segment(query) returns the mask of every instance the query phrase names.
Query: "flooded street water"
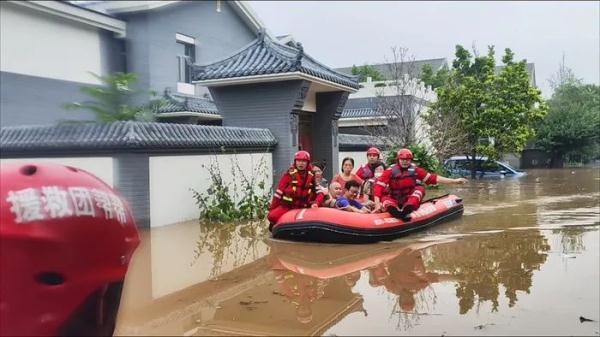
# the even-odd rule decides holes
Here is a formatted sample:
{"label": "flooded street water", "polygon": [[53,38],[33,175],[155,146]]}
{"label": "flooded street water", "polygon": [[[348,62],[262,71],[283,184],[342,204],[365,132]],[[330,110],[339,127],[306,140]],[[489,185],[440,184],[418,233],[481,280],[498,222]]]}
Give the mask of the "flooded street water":
{"label": "flooded street water", "polygon": [[[141,245],[134,256],[126,281],[115,335],[457,335],[599,335],[600,305],[599,284],[600,168],[531,170],[526,177],[472,181],[464,186],[451,188],[446,191],[464,197],[465,211],[461,218],[391,242],[366,245],[331,245],[287,242],[270,239],[264,224],[250,223],[239,225],[204,225],[196,221],[168,226],[143,232]],[[429,191],[429,195],[441,194],[445,191]],[[580,316],[594,321],[581,321]]]}

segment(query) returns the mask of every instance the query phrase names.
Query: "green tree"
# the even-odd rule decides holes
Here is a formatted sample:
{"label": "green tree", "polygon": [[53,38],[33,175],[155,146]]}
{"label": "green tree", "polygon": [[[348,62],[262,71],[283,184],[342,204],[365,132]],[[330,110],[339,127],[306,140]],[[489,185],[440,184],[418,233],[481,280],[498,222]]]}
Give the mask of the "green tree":
{"label": "green tree", "polygon": [[551,154],[551,167],[563,167],[565,159],[568,155],[580,157],[584,161],[594,156],[598,156],[598,146],[600,138],[598,134],[600,127],[600,86],[589,84],[585,85],[575,81],[569,81],[558,86],[549,101],[549,113],[537,128],[536,144]]}
{"label": "green tree", "polygon": [[366,65],[360,66],[353,65],[351,71],[353,75],[358,75],[359,77],[359,82],[365,82],[367,79],[367,77],[371,77],[373,82],[374,81],[381,81],[385,80],[384,76],[374,67],[370,65],[364,64]]}
{"label": "green tree", "polygon": [[[134,89],[137,79],[137,74],[133,73],[124,73],[118,72],[104,76],[100,76],[91,72],[94,77],[101,81],[102,85],[98,86],[83,86],[79,89],[92,99],[88,101],[68,103],[64,107],[71,110],[78,109],[88,110],[94,113],[98,120],[105,123],[109,122],[130,120],[147,121],[154,121],[154,112],[164,101],[156,98],[156,93],[152,91]],[[142,94],[149,94],[151,98],[147,104],[136,106],[130,105],[133,98]]]}
{"label": "green tree", "polygon": [[[446,82],[436,89],[438,100],[433,104],[425,119],[433,130],[432,134],[436,133],[435,127],[453,130],[460,128],[462,136],[461,144],[456,144],[456,151],[463,151],[472,158],[471,177],[475,178],[477,155],[486,155],[495,160],[504,152],[518,152],[523,149],[527,140],[534,135],[534,124],[544,116],[547,109],[540,92],[537,88],[531,87],[526,69],[526,61],[513,62],[514,55],[510,49],[505,49],[505,54],[502,60],[505,66],[499,74],[495,75],[495,52],[493,46],[489,46],[487,55],[474,57],[463,47],[457,44],[454,62]],[[443,119],[453,125],[442,125],[433,122]],[[494,138],[494,142],[482,143],[482,139]],[[437,138],[432,136],[432,141],[436,146]]]}
{"label": "green tree", "polygon": [[428,64],[424,64],[421,69],[421,81],[427,86],[431,86],[434,90],[439,87],[445,84],[448,79],[450,72],[447,65],[445,64],[439,69],[434,73],[433,68]]}

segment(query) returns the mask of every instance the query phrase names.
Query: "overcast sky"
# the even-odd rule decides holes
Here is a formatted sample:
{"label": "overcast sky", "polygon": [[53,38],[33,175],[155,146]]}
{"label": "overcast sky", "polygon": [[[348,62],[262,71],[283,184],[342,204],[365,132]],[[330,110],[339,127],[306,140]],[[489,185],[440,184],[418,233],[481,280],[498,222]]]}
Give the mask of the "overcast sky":
{"label": "overcast sky", "polygon": [[418,59],[425,59],[446,57],[449,63],[453,60],[455,45],[460,44],[468,48],[474,45],[481,54],[487,53],[487,45],[495,45],[498,65],[505,48],[510,47],[518,60],[525,58],[535,64],[537,86],[542,89],[544,96],[549,97],[551,93],[547,80],[557,70],[564,51],[566,63],[585,82],[598,84],[600,80],[600,1],[578,2],[464,2],[350,1],[329,2],[295,1],[249,1],[250,5],[272,33],[276,35],[292,34],[296,40],[302,43],[306,52],[325,64],[334,67],[350,66],[354,64],[381,63],[390,58],[390,46],[404,46]]}

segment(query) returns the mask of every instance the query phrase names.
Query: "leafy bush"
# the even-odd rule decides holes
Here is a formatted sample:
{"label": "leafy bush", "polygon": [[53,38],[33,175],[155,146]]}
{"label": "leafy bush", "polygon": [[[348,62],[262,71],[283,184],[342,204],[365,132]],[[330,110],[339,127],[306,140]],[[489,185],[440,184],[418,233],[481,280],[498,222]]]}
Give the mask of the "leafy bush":
{"label": "leafy bush", "polygon": [[239,220],[244,220],[265,219],[269,204],[271,191],[266,189],[267,166],[263,158],[258,165],[251,170],[249,179],[239,166],[238,161],[232,158],[230,167],[232,176],[237,178],[227,182],[223,180],[222,171],[215,159],[209,166],[202,165],[203,168],[207,170],[211,180],[211,184],[205,192],[201,193],[192,188],[193,197],[200,210],[200,219],[206,220],[210,222],[229,222]]}

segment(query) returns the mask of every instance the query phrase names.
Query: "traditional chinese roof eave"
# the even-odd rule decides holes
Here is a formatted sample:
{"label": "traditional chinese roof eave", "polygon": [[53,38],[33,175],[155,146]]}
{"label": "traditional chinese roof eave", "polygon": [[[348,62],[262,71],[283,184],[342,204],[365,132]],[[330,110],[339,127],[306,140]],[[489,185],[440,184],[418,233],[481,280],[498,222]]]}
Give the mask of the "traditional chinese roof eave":
{"label": "traditional chinese roof eave", "polygon": [[356,92],[358,89],[336,83],[297,71],[293,72],[259,75],[245,76],[228,78],[194,81],[192,83],[210,87],[214,87],[234,85],[245,84],[271,82],[293,80],[306,80],[339,90],[340,90],[352,93]]}
{"label": "traditional chinese roof eave", "polygon": [[381,126],[388,125],[388,118],[383,116],[376,117],[362,117],[340,118],[338,121],[338,127],[342,128],[345,127],[373,126]]}
{"label": "traditional chinese roof eave", "polygon": [[298,43],[294,46],[284,45],[272,39],[262,31],[256,39],[229,56],[209,64],[201,65],[192,65],[192,82],[198,84],[209,86],[220,86],[297,79],[309,80],[335,89],[353,93],[357,91],[359,87],[357,77],[340,73],[324,65],[305,53],[302,45]]}
{"label": "traditional chinese roof eave", "polygon": [[204,113],[189,111],[181,111],[177,112],[171,112],[159,113],[155,115],[156,118],[160,118],[181,117],[199,117],[206,120],[223,120],[222,116],[218,115]]}
{"label": "traditional chinese roof eave", "polygon": [[9,157],[44,154],[105,153],[111,153],[123,151],[132,152],[209,152],[221,149],[251,151],[255,150],[266,151],[274,148],[278,141],[268,129],[165,123],[127,121],[102,124],[95,123],[85,124],[74,124],[6,127],[0,128],[0,156]]}

